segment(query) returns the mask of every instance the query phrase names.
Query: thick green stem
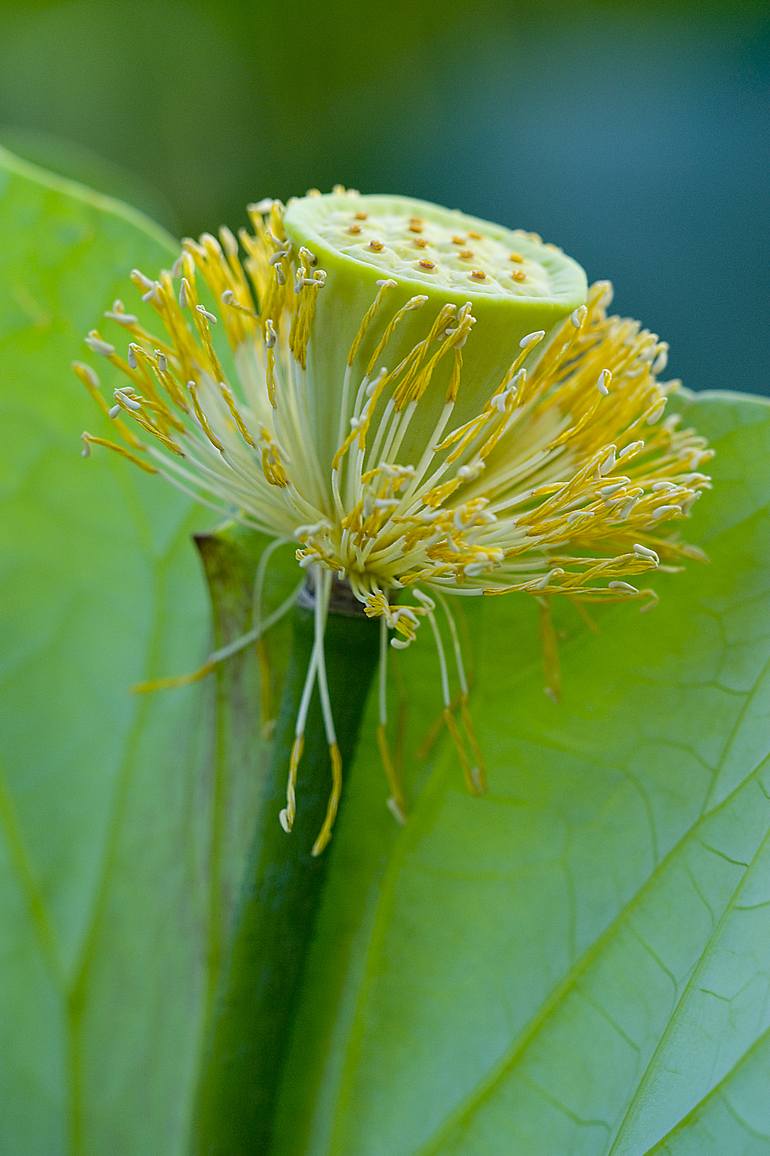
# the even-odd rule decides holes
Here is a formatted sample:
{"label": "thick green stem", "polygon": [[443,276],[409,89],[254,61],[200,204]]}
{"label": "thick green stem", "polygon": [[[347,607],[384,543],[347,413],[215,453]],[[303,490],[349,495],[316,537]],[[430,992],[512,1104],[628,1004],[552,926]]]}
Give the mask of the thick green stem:
{"label": "thick green stem", "polygon": [[[297,813],[292,834],[286,835],[277,818],[285,802],[286,782],[298,708],[312,650],[314,633],[313,610],[299,604],[293,611],[293,642],[268,771],[265,776],[251,852],[214,1000],[198,1090],[191,1150],[199,1156],[228,1156],[269,1152],[274,1108],[305,963],[333,843],[321,856],[313,857],[310,851],[324,820],[332,780],[329,754],[318,698],[314,695],[307,721],[297,789]],[[325,646],[327,673],[343,770],[349,768],[378,653],[377,625],[359,614],[333,612],[326,623]]]}

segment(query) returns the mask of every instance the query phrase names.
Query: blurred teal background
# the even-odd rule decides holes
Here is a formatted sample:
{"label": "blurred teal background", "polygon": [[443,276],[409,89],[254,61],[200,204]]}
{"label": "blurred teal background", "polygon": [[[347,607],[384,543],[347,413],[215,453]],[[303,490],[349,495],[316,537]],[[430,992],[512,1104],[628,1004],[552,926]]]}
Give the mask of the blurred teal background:
{"label": "blurred teal background", "polygon": [[767,179],[770,138],[770,8],[734,3],[714,7],[673,1],[667,5],[439,2],[376,4],[151,0],[105,5],[89,0],[50,3],[0,4],[0,141],[24,156],[135,202],[176,233],[196,233],[221,223],[240,224],[245,202],[269,194],[284,197],[339,181],[366,191],[401,191],[544,234],[584,263],[591,277],[612,277],[618,309],[637,316],[672,343],[671,370],[692,387],[769,391],[770,219]]}

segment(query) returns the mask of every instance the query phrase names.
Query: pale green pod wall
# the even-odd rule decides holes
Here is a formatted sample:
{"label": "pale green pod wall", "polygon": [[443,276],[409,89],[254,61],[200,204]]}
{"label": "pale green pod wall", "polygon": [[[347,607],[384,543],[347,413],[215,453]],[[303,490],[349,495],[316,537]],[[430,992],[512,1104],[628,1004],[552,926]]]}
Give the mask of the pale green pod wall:
{"label": "pale green pod wall", "polygon": [[[328,276],[319,296],[308,351],[310,386],[317,394],[317,435],[323,459],[328,460],[336,449],[342,384],[347,354],[363,316],[375,298],[381,278],[396,280],[362,346],[355,369],[361,370],[390,316],[416,294],[426,294],[429,302],[405,318],[380,360],[390,369],[425,335],[443,304],[470,305],[477,321],[463,350],[463,381],[454,416],[455,424],[478,413],[516,355],[521,338],[538,329],[548,331],[586,300],[587,286],[584,270],[564,253],[532,236],[418,200],[394,196],[337,193],[294,200],[288,204],[284,220],[286,232],[296,249],[306,245]],[[445,394],[452,359],[447,357],[435,376],[400,455],[408,459],[431,433]],[[467,237],[471,232],[479,235],[467,241],[475,258],[463,260],[453,237]],[[413,233],[409,223],[419,219],[424,225],[424,233]],[[527,271],[524,284],[512,279],[517,268]],[[524,260],[520,265],[510,264],[509,252],[519,253]],[[374,237],[384,244],[376,253],[369,246]],[[473,279],[473,271],[486,273],[484,283]],[[415,247],[418,236],[428,240],[427,248]],[[431,260],[433,269],[422,269],[419,260]]]}

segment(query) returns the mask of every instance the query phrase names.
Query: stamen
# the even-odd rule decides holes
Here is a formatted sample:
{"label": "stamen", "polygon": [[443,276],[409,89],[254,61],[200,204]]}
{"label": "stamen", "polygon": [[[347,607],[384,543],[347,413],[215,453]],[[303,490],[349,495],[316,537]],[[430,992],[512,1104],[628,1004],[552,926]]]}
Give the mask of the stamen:
{"label": "stamen", "polygon": [[342,789],[342,763],[336,736],[328,687],[324,647],[324,637],[331,587],[332,575],[318,567],[315,572],[316,593],[315,604],[315,646],[318,688],[324,726],[330,756],[332,775],[332,787],[323,824],[312,849],[313,856],[318,856],[324,850],[331,838]]}
{"label": "stamen", "polygon": [[545,687],[546,693],[555,703],[561,699],[561,671],[557,636],[553,621],[552,609],[548,598],[540,598],[540,619],[544,666],[546,683]]}
{"label": "stamen", "polygon": [[296,788],[298,771],[304,747],[304,733],[312,692],[316,683],[318,658],[316,646],[314,646],[306,676],[295,726],[295,738],[291,749],[287,787],[287,796],[286,807],[279,813],[279,820],[285,832],[290,833],[296,816]]}
{"label": "stamen", "polygon": [[296,815],[296,787],[298,770],[304,747],[304,735],[297,735],[291,749],[287,787],[287,800],[286,807],[279,812],[279,822],[286,834],[291,833]]}
{"label": "stamen", "polygon": [[191,396],[193,410],[200,426],[211,444],[218,450],[223,453],[224,451],[224,445],[211,428],[205,413],[199,402],[197,385],[193,380],[187,383],[188,390]]}
{"label": "stamen", "polygon": [[638,543],[633,546],[634,553],[640,558],[654,562],[655,566],[659,565],[660,561],[659,555],[652,549]]}
{"label": "stamen", "polygon": [[113,345],[99,338],[94,330],[85,339],[86,345],[95,353],[106,358],[110,358],[115,355],[116,350]]}
{"label": "stamen", "polygon": [[460,760],[468,790],[475,795],[482,792],[482,778],[479,768],[471,764],[466,752],[464,743],[452,712],[452,703],[449,690],[448,672],[443,644],[433,609],[436,605],[422,591],[414,590],[415,597],[426,606],[427,616],[434,638],[439,664],[442,695],[444,705],[443,718]]}
{"label": "stamen", "polygon": [[398,821],[404,824],[406,815],[406,807],[405,796],[401,780],[392,758],[387,737],[387,680],[388,624],[384,615],[380,620],[380,654],[378,688],[379,721],[377,729],[377,742],[381,760],[391,794],[386,803]]}
{"label": "stamen", "polygon": [[[271,615],[263,619],[257,619],[254,627],[227,645],[212,652],[201,666],[187,675],[166,677],[140,682],[131,687],[134,693],[150,693],[158,690],[183,687],[201,680],[214,671],[219,664],[259,641],[268,630],[279,621],[291,610],[304,583],[302,581]],[[273,545],[286,544],[279,541]]]}
{"label": "stamen", "polygon": [[597,382],[597,388],[603,396],[607,396],[609,393],[609,385],[612,377],[611,372],[607,369],[603,369]]}
{"label": "stamen", "polygon": [[99,445],[112,450],[132,462],[145,472],[152,474],[158,473],[156,468],[143,460],[136,454],[111,441],[84,431],[81,436],[82,444],[82,456],[86,457],[90,456],[90,445]]}
{"label": "stamen", "polygon": [[378,282],[378,291],[372,304],[362,319],[355,337],[348,354],[347,362],[348,366],[352,366],[360,348],[362,342],[373,320],[379,311],[385,294],[397,285],[393,279],[385,279]]}
{"label": "stamen", "polygon": [[459,707],[462,723],[475,760],[475,765],[470,766],[475,789],[473,793],[483,793],[487,790],[486,775],[483,755],[475,731],[469,709],[469,686],[465,671],[459,637],[454,617],[445,598],[439,594],[438,599],[444,611],[451,637],[460,687]]}
{"label": "stamen", "polygon": [[320,855],[331,840],[333,828],[337,813],[342,789],[342,765],[340,752],[337,744],[333,743],[329,747],[332,775],[332,788],[329,799],[326,815],[321,829],[312,849],[312,854],[315,858]]}

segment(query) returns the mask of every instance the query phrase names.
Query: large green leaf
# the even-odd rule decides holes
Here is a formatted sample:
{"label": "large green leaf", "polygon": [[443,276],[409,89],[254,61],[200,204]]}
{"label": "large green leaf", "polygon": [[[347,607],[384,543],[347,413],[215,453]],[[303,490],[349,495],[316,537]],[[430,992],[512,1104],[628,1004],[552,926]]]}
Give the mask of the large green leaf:
{"label": "large green leaf", "polygon": [[[770,406],[747,398],[703,395],[687,405],[687,417],[715,441],[715,490],[700,503],[690,536],[704,545],[712,562],[660,581],[661,605],[647,616],[621,606],[597,615],[598,633],[564,617],[563,702],[557,706],[544,695],[535,615],[525,600],[496,600],[472,617],[477,685],[472,711],[489,757],[490,793],[480,800],[466,796],[452,751],[440,749],[401,833],[382,815],[380,774],[374,750],[361,751],[334,849],[334,868],[296,1026],[279,1121],[282,1153],[439,1154],[676,1153],[737,1154],[770,1151],[770,624]],[[403,663],[413,738],[430,726],[429,685],[435,700],[436,662],[422,639]]]}
{"label": "large green leaf", "polygon": [[152,269],[169,262],[170,241],[150,223],[122,207],[0,156],[0,404],[2,408],[0,571],[2,738],[0,789],[0,1151],[11,1156],[50,1156],[63,1152],[172,1154],[183,1148],[206,1001],[217,970],[224,928],[252,819],[254,779],[229,781],[226,758],[212,759],[211,727],[201,717],[199,689],[138,698],[130,693],[131,683],[152,675],[184,672],[200,664],[209,634],[205,592],[190,535],[193,525],[190,502],[106,452],[90,463],[79,458],[79,431],[100,426],[96,409],[68,368],[100,310],[125,293],[127,273],[135,265]]}
{"label": "large green leaf", "polygon": [[[466,797],[454,756],[442,736],[415,754],[437,718],[437,677],[428,638],[392,663],[408,708],[400,722],[413,803],[409,824],[398,829],[383,805],[385,788],[370,729],[346,785],[346,805],[330,851],[329,878],[296,1017],[277,1123],[281,1154],[460,1153],[760,1153],[770,1147],[770,993],[768,569],[768,406],[749,399],[703,396],[688,403],[689,416],[717,444],[716,488],[697,509],[691,536],[706,547],[712,563],[661,580],[662,605],[644,618],[625,606],[597,615],[598,633],[563,613],[564,699],[558,706],[543,695],[540,647],[532,606],[514,598],[468,608],[466,631],[475,674],[473,712],[488,755],[491,790],[482,800]],[[28,1156],[73,1152],[136,1155],[183,1152],[207,1002],[216,980],[255,804],[255,781],[241,769],[261,753],[222,722],[215,732],[195,690],[137,700],[126,689],[137,678],[192,668],[206,647],[208,614],[189,535],[194,523],[187,502],[108,455],[86,464],[77,455],[77,434],[95,415],[66,370],[97,310],[124,292],[128,268],[166,263],[169,241],[127,210],[5,159],[0,167],[0,380],[3,426],[0,592],[3,731],[0,790],[0,1152]],[[227,677],[219,687],[248,705],[248,688]]]}

